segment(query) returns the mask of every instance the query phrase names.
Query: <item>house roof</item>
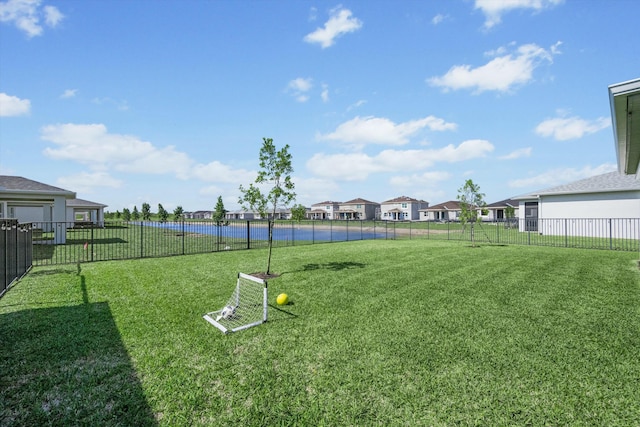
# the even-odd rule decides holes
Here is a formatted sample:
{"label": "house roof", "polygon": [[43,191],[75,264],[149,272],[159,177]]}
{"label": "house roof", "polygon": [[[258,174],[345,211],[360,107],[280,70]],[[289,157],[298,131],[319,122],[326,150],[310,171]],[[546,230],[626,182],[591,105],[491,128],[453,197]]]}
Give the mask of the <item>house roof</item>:
{"label": "house roof", "polygon": [[460,210],[460,205],[458,201],[448,201],[426,208],[420,210],[423,211],[432,211],[453,210]]}
{"label": "house roof", "polygon": [[403,202],[414,203],[426,203],[426,201],[419,200],[409,197],[405,196],[401,196],[396,198],[382,202],[382,204],[399,203]]}
{"label": "house roof", "polygon": [[640,180],[638,180],[632,175],[624,175],[615,171],[609,173],[603,174],[561,185],[530,193],[525,195],[515,197],[512,199],[519,200],[537,198],[538,196],[572,194],[585,194],[592,193],[615,192],[640,191]]}
{"label": "house roof", "polygon": [[637,79],[609,86],[609,96],[617,158],[618,170],[621,173],[634,175],[638,173],[638,169],[640,162],[640,116],[637,115],[640,113],[640,79]]}
{"label": "house roof", "polygon": [[378,203],[370,201],[361,198],[357,198],[346,202],[340,203],[344,205],[349,204],[369,204],[378,205]]}
{"label": "house roof", "polygon": [[311,206],[328,205],[333,205],[340,204],[340,202],[330,201],[323,201],[325,202],[316,203]]}
{"label": "house roof", "polygon": [[32,194],[63,195],[67,198],[75,198],[76,193],[64,189],[21,177],[17,176],[0,175],[0,193],[17,193]]}
{"label": "house roof", "polygon": [[66,205],[68,207],[76,207],[101,208],[107,207],[109,205],[106,205],[82,199],[78,199],[77,198],[73,199],[67,200]]}
{"label": "house roof", "polygon": [[510,206],[514,207],[518,207],[519,202],[517,201],[519,200],[510,199],[506,199],[501,201],[492,203],[485,206],[487,208],[498,208]]}

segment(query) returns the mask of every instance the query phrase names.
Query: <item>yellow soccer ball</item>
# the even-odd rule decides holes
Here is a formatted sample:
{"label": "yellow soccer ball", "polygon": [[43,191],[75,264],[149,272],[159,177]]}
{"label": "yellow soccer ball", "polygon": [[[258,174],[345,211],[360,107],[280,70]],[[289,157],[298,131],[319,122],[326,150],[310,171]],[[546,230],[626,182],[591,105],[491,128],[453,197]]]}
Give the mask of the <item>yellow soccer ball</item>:
{"label": "yellow soccer ball", "polygon": [[282,293],[277,296],[276,301],[278,305],[286,305],[288,302],[288,295],[284,293]]}

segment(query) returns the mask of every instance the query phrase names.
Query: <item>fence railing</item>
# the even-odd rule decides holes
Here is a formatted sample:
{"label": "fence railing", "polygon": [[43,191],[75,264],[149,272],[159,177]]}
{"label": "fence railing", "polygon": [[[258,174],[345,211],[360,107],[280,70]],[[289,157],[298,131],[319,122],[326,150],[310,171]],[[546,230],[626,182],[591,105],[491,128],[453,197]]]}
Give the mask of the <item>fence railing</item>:
{"label": "fence railing", "polygon": [[[517,220],[481,223],[473,225],[450,222],[345,221],[276,221],[273,226],[273,247],[373,239],[428,239],[474,241],[479,244],[511,244],[635,251],[640,250],[640,219],[559,219]],[[267,221],[230,221],[218,224],[208,221],[153,222],[149,221],[108,221],[98,226],[68,223],[33,223],[33,265],[43,265],[181,255],[268,247]],[[54,235],[61,230],[65,232],[66,244],[54,244],[62,238]]]}
{"label": "fence railing", "polygon": [[32,267],[32,228],[31,224],[19,224],[17,220],[13,219],[0,219],[0,296],[2,296],[16,280],[23,276]]}

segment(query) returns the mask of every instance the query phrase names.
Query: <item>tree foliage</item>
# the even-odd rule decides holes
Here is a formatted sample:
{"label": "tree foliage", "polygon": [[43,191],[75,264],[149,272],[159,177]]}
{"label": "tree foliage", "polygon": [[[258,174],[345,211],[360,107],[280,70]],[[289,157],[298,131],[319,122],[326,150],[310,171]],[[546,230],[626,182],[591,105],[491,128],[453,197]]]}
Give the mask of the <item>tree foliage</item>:
{"label": "tree foliage", "polygon": [[222,196],[218,196],[217,202],[215,208],[212,219],[217,223],[215,224],[219,224],[225,220],[227,211],[226,210],[223,203]]}
{"label": "tree foliage", "polygon": [[142,204],[142,216],[143,220],[147,221],[151,219],[151,214],[150,207],[149,203],[146,203],[146,202]]}
{"label": "tree foliage", "polygon": [[292,218],[293,220],[297,221],[301,221],[305,219],[306,217],[307,208],[304,205],[300,204],[296,204],[291,208]]}
{"label": "tree foliage", "polygon": [[129,209],[128,208],[124,208],[122,212],[122,219],[125,221],[130,221],[131,219],[131,213]]}
{"label": "tree foliage", "polygon": [[137,208],[137,206],[134,206],[132,213],[132,218],[135,222],[136,221],[140,218],[140,213]]}
{"label": "tree foliage", "polygon": [[162,205],[163,204],[158,204],[158,217],[160,222],[163,223],[167,222],[167,221],[169,214]]}
{"label": "tree foliage", "polygon": [[481,215],[486,206],[486,204],[484,200],[485,194],[480,192],[480,187],[473,183],[472,179],[468,179],[462,187],[458,189],[458,194],[457,198],[460,204],[461,213],[460,216],[460,221],[464,224],[470,224],[470,229],[472,246],[475,246],[475,231],[474,226],[481,221]]}
{"label": "tree foliage", "polygon": [[259,153],[259,163],[260,169],[254,183],[249,184],[248,188],[240,186],[241,195],[239,202],[243,209],[258,212],[261,218],[268,220],[268,242],[269,246],[267,268],[267,274],[270,274],[270,266],[272,249],[273,233],[272,221],[275,217],[278,206],[287,207],[295,198],[295,186],[290,176],[293,171],[291,154],[289,152],[289,145],[285,145],[282,149],[277,150],[271,138],[263,138],[263,143]]}
{"label": "tree foliage", "polygon": [[180,221],[183,219],[184,215],[184,211],[182,207],[183,206],[177,206],[174,210],[173,214],[174,216],[174,221]]}

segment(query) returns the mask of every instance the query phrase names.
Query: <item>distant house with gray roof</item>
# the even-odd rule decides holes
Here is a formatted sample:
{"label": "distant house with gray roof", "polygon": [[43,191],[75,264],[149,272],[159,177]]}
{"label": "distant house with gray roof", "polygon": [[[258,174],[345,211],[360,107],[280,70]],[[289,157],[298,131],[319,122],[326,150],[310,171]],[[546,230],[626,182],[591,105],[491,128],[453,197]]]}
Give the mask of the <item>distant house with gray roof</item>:
{"label": "distant house with gray roof", "polygon": [[371,220],[375,219],[377,213],[380,208],[380,204],[360,198],[357,198],[352,200],[345,202],[339,204],[339,208],[336,213],[338,219],[351,220]]}
{"label": "distant house with gray roof", "polygon": [[461,211],[460,202],[451,200],[446,202],[440,203],[435,205],[420,209],[420,219],[424,221],[441,221],[446,222],[459,220],[460,213]]}
{"label": "distant house with gray roof", "polygon": [[325,202],[316,203],[311,206],[311,212],[310,210],[311,219],[318,220],[323,220],[327,219],[329,220],[338,219],[338,213],[340,206],[340,202],[332,201],[323,201]]}
{"label": "distant house with gray roof", "polygon": [[396,221],[413,220],[420,220],[420,209],[426,208],[429,206],[428,202],[405,196],[394,198],[381,203],[380,211],[382,220]]}
{"label": "distant house with gray roof", "polygon": [[[630,226],[636,227],[640,218],[640,181],[634,175],[624,175],[617,172],[603,174],[519,196],[512,198],[519,202],[519,214],[521,231],[537,231],[543,234],[563,234],[568,232],[563,228],[572,225],[563,223],[565,219],[571,220],[628,219]],[[625,235],[630,235],[627,230]]]}

